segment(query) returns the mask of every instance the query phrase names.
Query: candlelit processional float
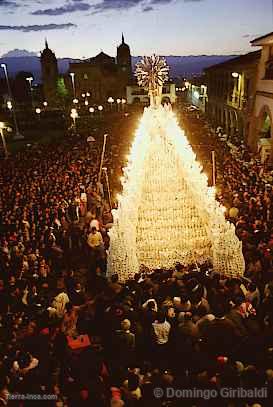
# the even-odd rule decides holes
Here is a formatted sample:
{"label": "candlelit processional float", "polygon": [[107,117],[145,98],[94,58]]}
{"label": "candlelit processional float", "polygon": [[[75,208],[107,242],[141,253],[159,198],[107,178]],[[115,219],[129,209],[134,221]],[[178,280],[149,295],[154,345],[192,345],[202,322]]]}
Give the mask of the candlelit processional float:
{"label": "candlelit processional float", "polygon": [[235,233],[234,225],[226,221],[224,215],[225,208],[216,201],[214,188],[208,187],[208,181],[183,131],[179,126],[175,116],[170,107],[161,105],[162,87],[168,76],[168,67],[164,59],[154,55],[143,59],[137,66],[136,73],[139,85],[148,89],[151,106],[145,109],[133,142],[127,166],[124,170],[124,176],[122,181],[123,191],[118,200],[118,208],[113,211],[114,223],[110,233],[110,245],[107,270],[109,275],[118,274],[121,282],[131,278],[143,267],[151,272],[157,269],[171,269],[178,263],[185,265],[212,263],[215,271],[228,276],[238,276],[243,274],[245,266],[242,250],[242,245]]}

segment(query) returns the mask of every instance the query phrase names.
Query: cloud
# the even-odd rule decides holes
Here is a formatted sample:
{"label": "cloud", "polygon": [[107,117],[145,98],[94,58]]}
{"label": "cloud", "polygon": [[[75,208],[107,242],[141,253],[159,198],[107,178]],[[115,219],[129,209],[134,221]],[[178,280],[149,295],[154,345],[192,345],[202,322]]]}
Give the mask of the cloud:
{"label": "cloud", "polygon": [[52,24],[36,25],[18,26],[4,25],[0,25],[0,30],[15,31],[29,32],[34,31],[43,31],[56,30],[65,29],[73,27],[76,27],[76,25],[71,23],[65,23],[63,24]]}
{"label": "cloud", "polygon": [[149,6],[145,6],[147,7],[144,7],[142,11],[145,12],[149,12],[155,9],[152,8],[154,7]]}
{"label": "cloud", "polygon": [[174,1],[175,0],[151,0],[151,3],[149,4],[156,5],[161,5],[170,3]]}
{"label": "cloud", "polygon": [[73,0],[73,1],[60,7],[54,8],[50,8],[42,10],[42,9],[37,10],[31,13],[33,15],[43,15],[54,16],[61,15],[69,13],[71,13],[79,11],[87,11],[91,9],[91,5],[81,0]]}
{"label": "cloud", "polygon": [[4,54],[2,54],[1,58],[8,57],[32,57],[37,56],[37,52],[33,52],[25,50],[26,49],[13,49]]}
{"label": "cloud", "polygon": [[94,5],[91,7],[94,9],[94,13],[100,13],[105,11],[114,10],[127,10],[134,7],[139,4],[140,4],[144,1],[142,0],[102,0],[102,2]]}
{"label": "cloud", "polygon": [[[41,9],[36,10],[31,13],[33,15],[42,15],[55,16],[81,11],[85,11],[92,10],[92,14],[96,14],[101,13],[108,11],[115,11],[128,10],[137,6],[138,5],[143,5],[143,12],[153,11],[153,6],[159,5],[158,6],[172,3],[178,0],[99,0],[101,1],[93,5],[85,1],[87,0],[69,0],[62,6],[53,8]],[[184,0],[184,2],[199,2],[204,0]]]}
{"label": "cloud", "polygon": [[19,6],[15,1],[11,0],[0,0],[0,7],[14,8]]}

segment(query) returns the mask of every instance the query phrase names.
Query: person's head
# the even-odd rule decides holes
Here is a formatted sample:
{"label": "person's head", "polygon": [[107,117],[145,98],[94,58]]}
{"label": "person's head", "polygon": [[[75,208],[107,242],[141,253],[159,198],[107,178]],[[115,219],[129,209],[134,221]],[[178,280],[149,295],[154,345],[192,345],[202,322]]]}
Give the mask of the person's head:
{"label": "person's head", "polygon": [[241,306],[244,302],[245,300],[243,296],[242,295],[238,295],[234,297],[232,301],[234,303],[236,308]]}
{"label": "person's head", "polygon": [[117,283],[119,279],[118,274],[113,274],[111,277],[111,282],[113,283]]}
{"label": "person's head", "polygon": [[128,388],[130,391],[134,391],[138,388],[139,384],[139,378],[136,374],[132,373],[131,372],[128,376]]}
{"label": "person's head", "polygon": [[214,310],[214,314],[216,318],[223,318],[225,316],[226,312],[226,310],[223,304],[217,304],[217,305]]}
{"label": "person's head", "polygon": [[80,290],[81,292],[81,283],[79,282],[78,281],[75,285],[75,291],[79,292]]}
{"label": "person's head", "polygon": [[131,326],[131,322],[127,319],[124,319],[121,323],[121,327],[122,331],[127,332],[125,331],[129,331]]}
{"label": "person's head", "polygon": [[91,229],[91,233],[95,234],[97,230],[96,227],[92,227]]}
{"label": "person's head", "polygon": [[17,361],[20,369],[24,369],[24,368],[28,367],[31,361],[31,357],[29,353],[25,352],[19,352],[18,356],[17,357]]}
{"label": "person's head", "polygon": [[198,307],[197,312],[197,316],[200,318],[204,317],[207,313],[207,310],[205,306],[201,305],[202,306]]}
{"label": "person's head", "polygon": [[248,287],[249,292],[251,292],[251,293],[255,292],[255,291],[257,287],[255,283],[251,282]]}
{"label": "person's head", "polygon": [[158,323],[164,323],[166,319],[166,313],[164,311],[160,310],[161,311],[158,311],[157,315],[157,319]]}
{"label": "person's head", "polygon": [[148,301],[147,304],[147,309],[151,311],[154,311],[156,308],[156,304],[154,300],[152,299]]}

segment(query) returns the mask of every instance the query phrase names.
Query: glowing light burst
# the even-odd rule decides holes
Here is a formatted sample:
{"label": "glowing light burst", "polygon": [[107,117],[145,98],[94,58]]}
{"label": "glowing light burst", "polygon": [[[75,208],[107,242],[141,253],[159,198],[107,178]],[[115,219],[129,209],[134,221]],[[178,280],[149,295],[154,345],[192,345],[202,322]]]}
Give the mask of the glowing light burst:
{"label": "glowing light burst", "polygon": [[135,74],[137,78],[139,86],[143,87],[150,90],[154,90],[158,87],[162,87],[164,83],[168,80],[169,72],[169,68],[167,64],[165,59],[158,56],[154,55],[150,56],[145,56],[141,61],[141,62],[136,65],[136,70]]}
{"label": "glowing light burst", "polygon": [[150,270],[165,268],[170,269],[178,262],[185,265],[209,261],[213,262],[214,270],[229,276],[235,276],[244,274],[244,259],[242,253],[242,245],[236,236],[234,226],[225,220],[223,208],[215,199],[215,190],[208,187],[208,181],[187,139],[178,124],[173,112],[160,106],[155,109],[152,107],[145,109],[131,149],[127,167],[124,171],[123,190],[122,194],[119,198],[119,205],[117,210],[113,210],[114,224],[110,232],[110,248],[108,258],[108,274],[118,273],[122,281],[132,277],[144,266]]}

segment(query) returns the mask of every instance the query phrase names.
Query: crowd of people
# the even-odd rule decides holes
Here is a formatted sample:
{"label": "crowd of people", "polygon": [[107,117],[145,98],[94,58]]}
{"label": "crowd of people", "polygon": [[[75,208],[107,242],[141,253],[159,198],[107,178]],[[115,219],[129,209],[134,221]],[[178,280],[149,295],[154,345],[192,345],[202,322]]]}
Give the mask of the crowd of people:
{"label": "crowd of people", "polygon": [[[192,143],[201,146],[199,154],[206,154],[211,145],[219,158],[218,173],[218,197],[227,209],[226,217],[235,224],[237,234],[242,241],[246,265],[245,278],[231,279],[213,272],[211,264],[185,267],[178,264],[174,270],[157,270],[148,275],[140,273],[125,283],[120,283],[117,275],[106,277],[106,252],[109,245],[107,230],[111,227],[112,219],[108,196],[102,196],[98,178],[101,149],[74,136],[61,143],[35,146],[0,163],[0,399],[0,405],[74,407],[78,406],[113,407],[179,406],[192,407],[271,407],[273,384],[273,285],[272,190],[260,177],[256,162],[245,148],[238,147],[236,158],[230,149],[207,124],[204,119],[193,113],[183,116],[183,124]],[[122,164],[121,141],[126,130],[119,126],[117,136],[107,149],[105,162],[111,177],[116,178]],[[235,396],[227,392],[225,398],[220,391],[224,389],[245,389],[247,393]],[[180,396],[183,389],[188,389],[186,396]],[[261,393],[251,392],[254,388]]]}

